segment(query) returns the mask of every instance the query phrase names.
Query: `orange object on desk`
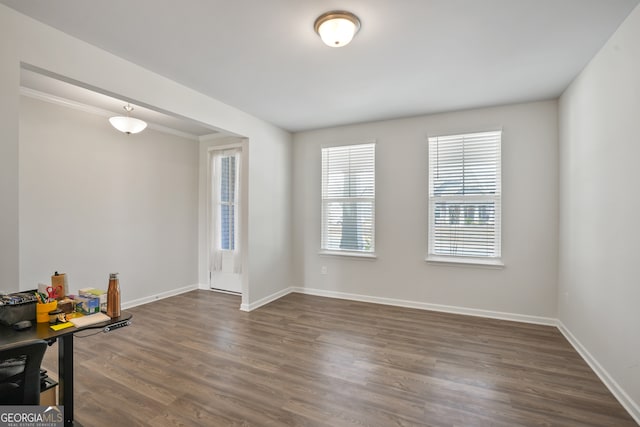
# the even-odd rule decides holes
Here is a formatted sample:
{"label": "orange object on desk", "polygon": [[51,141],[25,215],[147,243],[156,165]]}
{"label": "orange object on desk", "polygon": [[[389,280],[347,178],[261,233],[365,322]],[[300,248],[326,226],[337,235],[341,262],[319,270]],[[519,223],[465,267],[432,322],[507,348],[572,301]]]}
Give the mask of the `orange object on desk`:
{"label": "orange object on desk", "polygon": [[36,303],[36,319],[37,323],[49,323],[49,312],[57,309],[57,301],[55,300],[48,303]]}

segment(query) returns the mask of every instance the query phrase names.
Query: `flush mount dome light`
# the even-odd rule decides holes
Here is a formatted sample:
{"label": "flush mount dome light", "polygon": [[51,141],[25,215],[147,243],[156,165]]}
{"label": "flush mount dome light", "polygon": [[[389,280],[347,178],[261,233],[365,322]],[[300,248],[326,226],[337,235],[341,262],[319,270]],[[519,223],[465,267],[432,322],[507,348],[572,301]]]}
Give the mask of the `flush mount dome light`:
{"label": "flush mount dome light", "polygon": [[325,44],[331,47],[341,47],[347,45],[353,38],[360,28],[360,21],[358,17],[352,13],[345,11],[331,11],[323,14],[315,20],[314,28]]}
{"label": "flush mount dome light", "polygon": [[109,121],[113,127],[122,132],[128,134],[134,134],[138,133],[142,131],[147,127],[147,123],[141,120],[129,116],[134,108],[128,104],[123,107],[127,114],[126,116],[116,116],[109,118]]}

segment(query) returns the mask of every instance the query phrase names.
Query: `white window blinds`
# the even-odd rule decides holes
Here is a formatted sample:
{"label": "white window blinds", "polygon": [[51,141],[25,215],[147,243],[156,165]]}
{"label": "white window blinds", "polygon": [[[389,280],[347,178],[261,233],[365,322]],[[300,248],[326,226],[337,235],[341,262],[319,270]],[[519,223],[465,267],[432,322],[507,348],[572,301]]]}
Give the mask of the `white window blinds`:
{"label": "white window blinds", "polygon": [[375,143],[322,148],[322,222],[321,245],[322,250],[328,251],[374,253],[375,163]]}
{"label": "white window blinds", "polygon": [[428,258],[436,259],[440,257],[463,257],[499,260],[501,252],[501,131],[429,137],[429,219]]}

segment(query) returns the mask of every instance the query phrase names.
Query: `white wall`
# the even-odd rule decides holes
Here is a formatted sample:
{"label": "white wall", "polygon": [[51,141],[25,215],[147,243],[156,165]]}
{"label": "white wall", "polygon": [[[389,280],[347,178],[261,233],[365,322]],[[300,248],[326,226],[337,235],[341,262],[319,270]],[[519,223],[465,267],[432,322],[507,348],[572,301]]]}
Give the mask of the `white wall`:
{"label": "white wall", "polygon": [[618,386],[618,395],[640,422],[640,269],[640,231],[637,227],[640,210],[640,167],[640,139],[637,132],[640,119],[640,8],[636,8],[598,54],[560,98],[560,192],[559,319],[602,369],[614,389]]}
{"label": "white wall", "polygon": [[19,90],[20,72],[19,63],[4,58],[16,58],[16,43],[12,38],[4,36],[15,33],[15,22],[1,12],[4,6],[0,6],[0,202],[0,274],[2,278],[0,285],[0,291],[13,291],[18,289],[19,281],[19,256],[18,205],[18,144]]}
{"label": "white wall", "polygon": [[[0,119],[0,178],[0,199],[2,203],[0,222],[0,267],[4,282],[1,289],[13,290],[18,288],[18,144],[19,72],[21,62],[64,77],[84,86],[105,92],[140,105],[150,106],[204,123],[230,133],[247,137],[250,141],[250,157],[255,159],[249,170],[249,217],[248,268],[251,272],[249,290],[243,297],[243,303],[247,304],[276,290],[288,288],[291,269],[291,235],[288,223],[291,217],[291,134],[272,125],[102,50],[81,41],[0,5],[0,94],[2,101]],[[276,194],[266,202],[267,194]]]}
{"label": "white wall", "polygon": [[[250,150],[249,217],[248,235],[254,242],[249,249],[249,257],[251,264],[248,274],[249,284],[259,280],[260,286],[249,285],[249,298],[246,302],[243,297],[243,307],[248,310],[250,304],[266,298],[292,286],[292,215],[293,211],[292,204],[293,197],[292,186],[292,148],[290,144],[265,144],[255,143],[251,137],[249,143]],[[283,260],[287,261],[288,270],[282,267]]]}
{"label": "white wall", "polygon": [[119,272],[123,302],[134,300],[197,284],[198,194],[198,142],[148,129],[138,135],[126,135],[114,130],[104,117],[91,114],[23,96],[20,111],[19,189],[20,249],[20,289],[36,288],[39,282],[49,283],[54,270],[68,273],[70,292],[89,285],[106,289],[110,272]]}
{"label": "white wall", "polygon": [[[509,313],[554,318],[556,311],[557,237],[557,103],[549,101],[355,125],[294,134],[294,258],[296,286],[313,289]],[[427,136],[503,128],[503,269],[462,266],[435,265],[424,261],[427,250]],[[323,144],[358,142],[376,138],[376,260],[317,255],[320,248],[320,151]],[[321,275],[321,266],[326,266],[329,274]]]}

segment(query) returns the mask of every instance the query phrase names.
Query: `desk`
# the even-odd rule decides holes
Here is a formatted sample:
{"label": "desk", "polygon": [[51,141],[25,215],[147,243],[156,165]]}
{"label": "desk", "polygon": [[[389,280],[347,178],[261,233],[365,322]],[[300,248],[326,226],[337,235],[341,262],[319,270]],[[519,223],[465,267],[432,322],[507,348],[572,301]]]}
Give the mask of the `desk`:
{"label": "desk", "polygon": [[56,331],[52,330],[47,323],[34,323],[33,327],[27,330],[17,331],[8,326],[0,325],[0,343],[5,344],[17,343],[24,341],[35,339],[41,339],[51,343],[59,339],[58,348],[58,360],[59,394],[60,400],[59,404],[64,406],[64,412],[65,426],[79,426],[74,421],[73,371],[73,343],[74,333],[89,329],[99,329],[119,322],[131,320],[132,316],[130,313],[122,312],[120,317],[96,324],[84,327],[72,327]]}

